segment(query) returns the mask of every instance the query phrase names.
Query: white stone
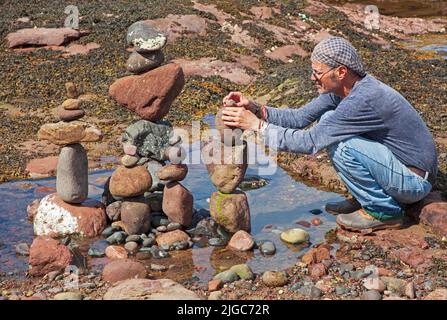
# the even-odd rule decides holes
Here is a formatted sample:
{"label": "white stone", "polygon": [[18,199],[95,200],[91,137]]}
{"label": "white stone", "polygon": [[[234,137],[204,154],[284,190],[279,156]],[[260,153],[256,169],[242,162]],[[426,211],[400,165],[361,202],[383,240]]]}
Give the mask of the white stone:
{"label": "white stone", "polygon": [[70,212],[54,204],[52,200],[52,193],[43,198],[40,203],[36,214],[34,218],[34,231],[35,235],[39,236],[46,235],[53,233],[62,234],[72,234],[77,232],[78,228],[78,223],[76,218],[72,216]]}

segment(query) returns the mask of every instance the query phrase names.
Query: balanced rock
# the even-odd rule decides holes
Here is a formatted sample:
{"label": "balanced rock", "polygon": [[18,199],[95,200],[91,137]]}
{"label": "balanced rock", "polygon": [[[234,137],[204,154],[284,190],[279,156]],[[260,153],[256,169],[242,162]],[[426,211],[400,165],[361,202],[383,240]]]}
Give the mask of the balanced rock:
{"label": "balanced rock", "polygon": [[33,276],[42,276],[52,271],[62,271],[72,263],[73,256],[69,249],[58,241],[46,236],[42,236],[40,237],[36,237],[33,242],[30,249],[29,264],[29,274]]}
{"label": "balanced rock", "polygon": [[148,24],[143,21],[139,21],[132,24],[128,29],[126,39],[128,45],[132,45],[139,52],[151,52],[156,51],[162,49],[166,45],[167,39],[165,35],[157,28]]}
{"label": "balanced rock", "polygon": [[6,37],[7,44],[8,48],[14,48],[24,46],[59,46],[69,41],[77,39],[82,35],[79,31],[69,28],[25,28],[9,34]]}
{"label": "balanced rock", "polygon": [[142,199],[130,201],[128,199],[122,202],[121,209],[121,220],[124,224],[126,233],[130,235],[146,233],[150,230],[151,224],[151,213],[149,204]]}
{"label": "balanced rock", "polygon": [[211,197],[210,202],[210,214],[214,220],[228,231],[234,233],[240,230],[250,232],[251,227],[250,218],[250,212],[247,197],[245,193],[241,191],[238,191],[233,194],[224,194],[220,192],[214,192]]}
{"label": "balanced rock", "polygon": [[143,279],[133,279],[129,280],[123,281],[108,289],[103,298],[105,300],[200,300],[200,297],[194,292],[189,290],[177,283],[169,279],[159,279],[155,280]]}
{"label": "balanced rock", "polygon": [[[140,120],[128,126],[122,136],[123,147],[130,149],[130,146],[136,149],[135,151],[139,156],[151,158],[155,160],[161,161],[165,160],[165,156],[166,150],[169,146],[169,139],[173,134],[173,129],[171,124],[166,121],[160,121],[156,123],[145,120]],[[127,152],[125,153],[131,155],[131,154]]]}
{"label": "balanced rock", "polygon": [[88,198],[88,164],[87,153],[81,144],[71,144],[62,148],[60,154],[57,168],[56,189],[60,198],[66,202],[71,203],[81,203]]}
{"label": "balanced rock", "polygon": [[157,177],[162,180],[175,181],[182,181],[186,176],[188,172],[188,167],[184,164],[169,164],[161,168],[157,173]]}
{"label": "balanced rock", "polygon": [[80,109],[76,110],[72,110],[60,109],[58,112],[58,116],[61,121],[63,121],[67,122],[77,120],[82,118],[85,114],[84,110]]}
{"label": "balanced rock", "polygon": [[156,238],[156,241],[159,246],[170,246],[177,242],[182,242],[186,241],[186,242],[190,240],[190,237],[184,231],[178,230],[168,232],[159,234]]}
{"label": "balanced rock", "polygon": [[105,266],[103,270],[102,276],[103,280],[113,283],[124,280],[138,278],[146,278],[147,274],[146,269],[143,264],[133,261],[129,259],[118,259],[112,261]]}
{"label": "balanced rock", "polygon": [[92,199],[88,199],[81,204],[70,204],[65,202],[56,194],[49,194],[41,200],[34,219],[34,233],[39,236],[44,235],[55,237],[59,237],[69,235],[78,235],[88,237],[94,237],[100,235],[106,226],[107,220],[104,206],[101,202]]}
{"label": "balanced rock", "polygon": [[152,185],[148,191],[152,192],[157,191],[161,191],[165,188],[166,181],[162,181],[158,176],[157,173],[161,170],[162,170],[163,166],[161,163],[155,160],[151,160],[144,164],[152,178]]}
{"label": "balanced rock", "polygon": [[65,82],[66,93],[68,98],[72,99],[76,99],[79,95],[77,88],[77,86],[72,82],[67,82],[66,84]]}
{"label": "balanced rock", "polygon": [[150,175],[147,170],[143,166],[139,166],[131,168],[127,168],[123,166],[119,166],[114,172],[111,177],[109,187],[110,192],[113,197],[133,197],[141,195],[145,192],[149,190],[152,185],[152,179]]}
{"label": "balanced rock", "polygon": [[128,168],[132,168],[133,167],[137,164],[140,159],[141,158],[137,156],[133,156],[126,154],[121,159],[121,164]]}
{"label": "balanced rock", "polygon": [[164,213],[168,216],[171,221],[179,223],[184,226],[188,226],[192,223],[193,205],[193,195],[184,186],[177,182],[172,182],[165,185],[164,191],[162,208]]}
{"label": "balanced rock", "polygon": [[109,95],[118,103],[135,112],[143,119],[155,122],[162,119],[169,111],[171,104],[180,93],[184,85],[184,75],[182,69],[177,65],[171,63],[147,72],[141,75],[128,76],[117,80],[109,87]]}
{"label": "balanced rock", "polygon": [[64,110],[79,110],[81,105],[82,100],[78,99],[75,99],[71,98],[64,101],[61,106]]}
{"label": "balanced rock", "polygon": [[106,207],[106,213],[110,220],[113,221],[117,221],[121,220],[121,209],[122,201],[117,201],[113,202]]}
{"label": "balanced rock", "polygon": [[216,115],[215,120],[215,126],[218,131],[220,135],[220,141],[226,145],[227,146],[233,146],[237,144],[242,144],[241,137],[243,133],[243,130],[236,128],[234,128],[227,126],[223,123],[222,116],[223,108],[221,108]]}
{"label": "balanced rock", "polygon": [[128,71],[132,73],[137,74],[143,73],[153,69],[159,66],[163,63],[164,59],[164,55],[161,51],[157,51],[146,53],[141,53],[134,51],[136,52],[132,52],[127,61],[126,65]]}
{"label": "balanced rock", "polygon": [[63,121],[56,123],[49,123],[45,124],[39,129],[38,134],[38,138],[41,140],[47,140],[55,144],[60,145],[65,145],[82,142],[95,142],[100,141],[103,137],[102,132],[96,127],[84,122],[78,121],[64,122]]}
{"label": "balanced rock", "polygon": [[209,175],[213,184],[220,192],[230,194],[236,189],[243,179],[248,166],[247,161],[247,143],[243,140],[243,144],[234,146],[232,147],[226,146],[218,140],[214,140],[204,145],[202,153]]}

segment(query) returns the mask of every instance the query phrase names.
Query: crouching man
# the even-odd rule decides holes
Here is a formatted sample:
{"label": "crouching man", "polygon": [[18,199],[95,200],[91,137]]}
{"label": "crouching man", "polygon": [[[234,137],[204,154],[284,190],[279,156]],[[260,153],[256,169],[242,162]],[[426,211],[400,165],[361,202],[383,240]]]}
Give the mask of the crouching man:
{"label": "crouching man", "polygon": [[[402,205],[417,202],[426,196],[432,188],[437,172],[437,154],[432,136],[424,122],[409,102],[395,90],[365,72],[360,58],[355,48],[345,39],[338,37],[329,37],[317,44],[311,56],[312,70],[311,80],[315,83],[320,95],[307,104],[298,109],[278,109],[260,105],[246,98],[239,92],[232,92],[224,98],[223,120],[226,125],[260,132],[266,144],[275,141],[278,150],[307,154],[313,154],[325,148],[337,173],[354,198],[337,203],[329,203],[325,206],[327,211],[337,215],[337,224],[341,227],[352,231],[373,230],[398,228],[402,225],[404,213]],[[226,106],[228,100],[236,101],[236,106]],[[315,121],[319,123],[309,128],[305,128]]]}

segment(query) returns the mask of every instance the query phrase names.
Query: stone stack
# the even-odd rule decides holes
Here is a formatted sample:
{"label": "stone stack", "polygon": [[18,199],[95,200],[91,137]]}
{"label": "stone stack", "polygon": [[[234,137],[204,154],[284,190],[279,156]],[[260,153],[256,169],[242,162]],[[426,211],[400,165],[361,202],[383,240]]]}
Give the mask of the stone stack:
{"label": "stone stack", "polygon": [[210,213],[213,219],[227,231],[231,233],[235,233],[240,230],[250,232],[251,227],[250,218],[250,213],[246,194],[242,191],[236,189],[244,178],[248,166],[247,151],[247,142],[242,140],[242,133],[239,129],[235,130],[224,125],[222,119],[222,111],[220,110],[216,116],[216,128],[220,133],[219,137],[215,137],[203,146],[202,151],[202,155],[212,182],[219,191],[213,193],[210,200]]}
{"label": "stone stack", "polygon": [[102,132],[96,127],[80,120],[85,114],[81,107],[81,100],[77,99],[78,94],[76,87],[73,83],[67,83],[66,87],[68,100],[64,101],[60,107],[56,110],[59,122],[44,124],[38,132],[38,139],[47,140],[55,144],[62,146],[58,160],[56,182],[56,193],[49,195],[40,201],[34,220],[34,230],[36,235],[42,236],[47,235],[56,237],[74,234],[90,237],[98,236],[105,228],[106,222],[105,208],[102,203],[88,198],[88,163],[87,154],[80,142],[93,142],[100,141],[103,136]]}
{"label": "stone stack", "polygon": [[110,244],[124,242],[123,234],[126,238],[126,249],[132,253],[150,252],[154,256],[159,255],[160,251],[156,244],[163,250],[184,249],[191,245],[189,236],[180,229],[191,225],[193,212],[193,196],[180,182],[186,177],[188,170],[187,166],[181,163],[183,153],[180,137],[175,136],[172,125],[163,119],[168,113],[172,103],[180,93],[184,85],[184,73],[178,65],[171,63],[161,66],[164,61],[164,56],[161,50],[166,43],[166,36],[157,29],[140,21],[130,26],[127,35],[127,42],[132,51],[127,63],[127,71],[136,74],[116,80],[109,88],[110,97],[120,104],[136,113],[141,119],[126,128],[121,140],[124,154],[121,160],[121,164],[113,173],[105,185],[103,199],[108,217],[113,222],[110,232],[105,234]]}

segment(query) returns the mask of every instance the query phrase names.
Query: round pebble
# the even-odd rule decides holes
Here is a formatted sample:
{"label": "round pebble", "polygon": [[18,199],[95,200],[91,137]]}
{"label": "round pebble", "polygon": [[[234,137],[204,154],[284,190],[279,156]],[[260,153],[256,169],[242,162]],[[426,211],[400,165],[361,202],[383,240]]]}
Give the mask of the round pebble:
{"label": "round pebble", "polygon": [[138,243],[131,241],[129,242],[127,242],[124,247],[128,252],[132,252],[132,253],[137,251],[138,249]]}
{"label": "round pebble", "polygon": [[276,253],[276,248],[273,242],[269,241],[265,241],[260,245],[260,249],[261,253],[265,254],[266,255],[272,255]]}
{"label": "round pebble", "polygon": [[304,230],[297,228],[293,228],[295,229],[290,229],[286,231],[281,233],[281,239],[286,242],[289,243],[293,244],[297,244],[305,242],[309,240],[309,233]]}

